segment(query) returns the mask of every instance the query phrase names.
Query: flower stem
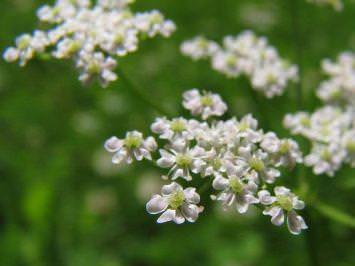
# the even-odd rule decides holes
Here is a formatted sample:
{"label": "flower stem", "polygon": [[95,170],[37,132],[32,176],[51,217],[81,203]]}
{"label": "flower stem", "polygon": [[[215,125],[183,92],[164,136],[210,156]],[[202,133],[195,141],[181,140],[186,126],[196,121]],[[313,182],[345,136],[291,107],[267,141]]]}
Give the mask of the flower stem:
{"label": "flower stem", "polygon": [[352,216],[332,206],[322,202],[318,201],[312,203],[313,208],[315,209],[321,214],[334,221],[342,224],[349,227],[354,228],[355,228],[355,217]]}
{"label": "flower stem", "polygon": [[118,68],[117,67],[117,72],[120,79],[130,90],[132,92],[142,101],[151,107],[160,114],[168,117],[171,116],[168,111],[167,111],[156,103],[137,86],[127,77],[122,69]]}

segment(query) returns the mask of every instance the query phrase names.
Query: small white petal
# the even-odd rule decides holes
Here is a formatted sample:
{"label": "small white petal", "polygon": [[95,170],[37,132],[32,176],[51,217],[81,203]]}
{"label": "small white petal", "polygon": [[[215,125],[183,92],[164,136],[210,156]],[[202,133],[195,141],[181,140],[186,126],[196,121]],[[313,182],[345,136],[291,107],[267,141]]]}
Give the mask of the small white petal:
{"label": "small white petal", "polygon": [[172,182],[172,183],[168,185],[164,185],[161,190],[162,194],[163,195],[167,196],[173,193],[178,191],[182,191],[183,189],[178,183],[174,182]]}
{"label": "small white petal", "polygon": [[157,223],[163,223],[167,222],[172,221],[174,220],[176,215],[176,211],[174,210],[169,209],[167,210],[158,218]]}
{"label": "small white petal", "polygon": [[148,202],[146,205],[146,208],[147,212],[151,214],[155,214],[163,212],[168,206],[168,200],[163,197],[159,195],[153,195],[153,196]]}

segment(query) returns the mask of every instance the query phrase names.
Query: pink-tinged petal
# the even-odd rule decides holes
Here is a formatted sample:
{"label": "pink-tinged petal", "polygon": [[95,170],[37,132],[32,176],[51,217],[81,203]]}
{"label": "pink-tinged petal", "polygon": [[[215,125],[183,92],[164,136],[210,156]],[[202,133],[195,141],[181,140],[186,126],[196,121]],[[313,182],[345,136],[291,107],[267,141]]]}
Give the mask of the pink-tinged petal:
{"label": "pink-tinged petal", "polygon": [[198,206],[197,206],[193,204],[188,204],[184,203],[181,209],[183,215],[189,223],[190,222],[195,222],[197,219],[199,214],[199,210]]}
{"label": "pink-tinged petal", "polygon": [[173,221],[177,224],[181,224],[185,222],[185,219],[181,212],[182,211],[176,210],[175,213],[175,218],[174,216]]}
{"label": "pink-tinged petal", "polygon": [[200,202],[200,195],[196,192],[196,188],[189,187],[184,190],[184,193],[186,201],[190,203],[197,204]]}
{"label": "pink-tinged petal", "polygon": [[169,209],[167,210],[158,218],[157,223],[163,223],[167,222],[172,221],[174,220],[176,215],[176,211],[174,210]]}
{"label": "pink-tinged petal", "polygon": [[296,212],[292,210],[292,211],[289,212],[287,216],[287,223],[289,231],[293,234],[296,235],[300,234],[303,229],[307,229],[308,227],[305,222],[303,218],[296,213]]}
{"label": "pink-tinged petal", "polygon": [[175,156],[174,156],[166,151],[164,150],[160,150],[161,158],[157,160],[157,165],[163,168],[168,168],[174,165],[175,161]]}
{"label": "pink-tinged petal", "polygon": [[109,152],[117,152],[123,145],[123,141],[114,136],[113,136],[106,141],[104,145],[105,149]]}
{"label": "pink-tinged petal", "polygon": [[174,182],[172,182],[172,183],[168,185],[164,185],[161,190],[162,194],[163,195],[167,196],[173,193],[178,191],[182,191],[183,189],[178,183]]}
{"label": "pink-tinged petal", "polygon": [[112,158],[112,163],[115,164],[119,164],[123,161],[126,161],[128,156],[127,154],[127,150],[123,148],[124,149],[121,149],[114,154]]}
{"label": "pink-tinged petal", "polygon": [[153,196],[148,202],[146,205],[146,209],[148,213],[153,214],[157,214],[163,212],[168,206],[168,200],[163,197],[159,195],[153,195]]}
{"label": "pink-tinged petal", "polygon": [[220,175],[218,175],[213,181],[212,185],[214,189],[219,190],[223,190],[227,188],[228,188],[229,184],[229,180],[225,178]]}

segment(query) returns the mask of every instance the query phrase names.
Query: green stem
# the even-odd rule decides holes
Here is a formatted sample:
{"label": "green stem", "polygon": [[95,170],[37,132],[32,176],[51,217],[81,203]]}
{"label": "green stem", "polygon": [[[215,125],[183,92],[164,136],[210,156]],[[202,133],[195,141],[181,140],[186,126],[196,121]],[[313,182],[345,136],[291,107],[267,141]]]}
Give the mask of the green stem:
{"label": "green stem", "polygon": [[156,103],[137,86],[126,76],[122,69],[118,68],[117,67],[117,72],[120,79],[130,90],[132,92],[142,101],[153,108],[156,111],[162,115],[167,116],[167,117],[171,116],[168,111],[167,111]]}
{"label": "green stem", "polygon": [[322,202],[318,201],[314,202],[312,202],[312,207],[316,210],[322,215],[334,221],[342,224],[349,227],[354,228],[355,228],[355,217],[352,216],[332,206]]}

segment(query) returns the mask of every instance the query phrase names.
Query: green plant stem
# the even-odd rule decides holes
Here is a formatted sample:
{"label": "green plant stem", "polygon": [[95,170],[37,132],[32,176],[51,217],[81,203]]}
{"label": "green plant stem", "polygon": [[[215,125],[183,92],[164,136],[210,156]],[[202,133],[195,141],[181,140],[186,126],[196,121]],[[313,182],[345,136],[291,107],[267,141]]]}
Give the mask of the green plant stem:
{"label": "green plant stem", "polygon": [[322,215],[334,221],[342,224],[349,227],[354,228],[355,228],[355,217],[352,216],[334,207],[323,202],[317,201],[313,202],[312,201],[312,205],[315,210],[316,210]]}
{"label": "green plant stem", "polygon": [[130,91],[134,93],[141,101],[145,103],[151,107],[160,114],[168,117],[172,115],[171,114],[155,102],[147,95],[137,86],[127,77],[122,69],[118,68],[117,67],[117,72],[120,80],[128,87]]}

